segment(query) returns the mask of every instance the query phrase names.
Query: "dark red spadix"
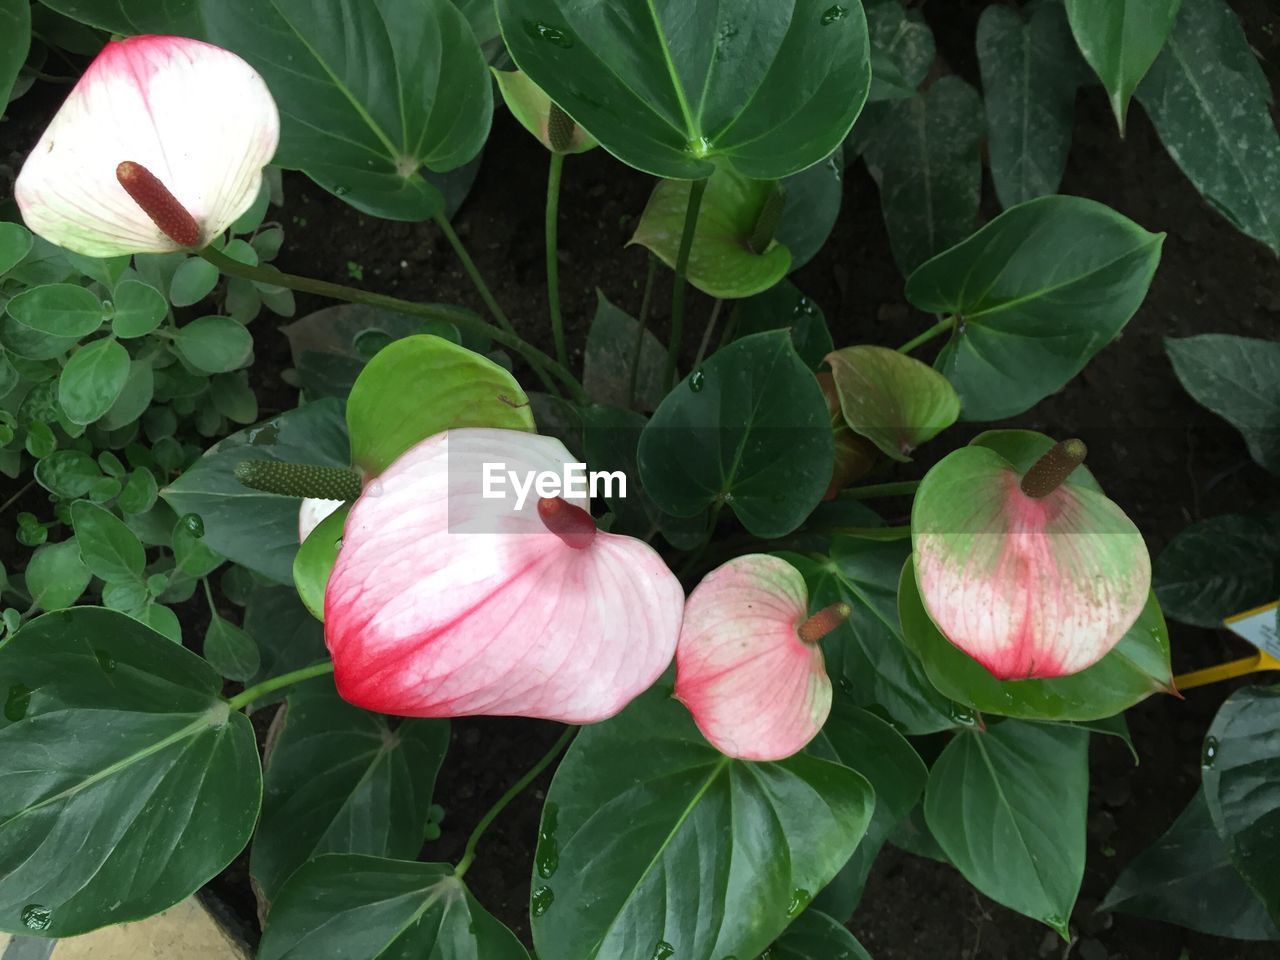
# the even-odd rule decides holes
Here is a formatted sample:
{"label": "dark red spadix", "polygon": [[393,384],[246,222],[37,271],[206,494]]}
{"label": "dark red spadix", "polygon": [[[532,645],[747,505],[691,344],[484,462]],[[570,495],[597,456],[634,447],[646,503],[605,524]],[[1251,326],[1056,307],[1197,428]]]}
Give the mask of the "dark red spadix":
{"label": "dark red spadix", "polygon": [[200,244],[200,230],[196,221],[162,182],[144,166],[132,161],[123,161],[116,168],[116,179],[129,195],[165,235],[181,246],[193,248]]}
{"label": "dark red spadix", "polygon": [[597,531],[595,521],[587,511],[560,498],[541,498],[538,502],[538,513],[543,523],[549,531],[555,534],[567,545],[575,549],[584,549],[593,542]]}

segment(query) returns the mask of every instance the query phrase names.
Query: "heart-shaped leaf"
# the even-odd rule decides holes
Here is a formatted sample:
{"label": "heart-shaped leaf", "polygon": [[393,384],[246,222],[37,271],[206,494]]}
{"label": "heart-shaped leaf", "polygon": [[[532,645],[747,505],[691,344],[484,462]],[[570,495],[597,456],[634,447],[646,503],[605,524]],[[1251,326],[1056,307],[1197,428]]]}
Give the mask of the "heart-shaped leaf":
{"label": "heart-shaped leaf", "polygon": [[638,451],[640,472],[646,490],[662,510],[679,517],[693,517],[716,504],[728,504],[750,532],[761,537],[780,537],[795,530],[820,500],[830,480],[834,453],[825,401],[816,380],[797,355],[786,332],[774,331],[746,337],[717,352],[667,396],[643,431]]}
{"label": "heart-shaped leaf", "polygon": [[783,280],[768,290],[734,304],[731,324],[736,337],[740,339],[752,334],[778,329],[789,330],[796,352],[811,369],[816,370],[824,363],[824,359],[834,346],[825,316],[819,306],[806,296],[789,280]]}
{"label": "heart-shaped leaf", "polygon": [[1280,589],[1280,517],[1264,518],[1230,514],[1214,517],[1192,524],[1178,533],[1153,563],[1153,581],[1157,597],[1168,616],[1175,620],[1208,629],[1218,628],[1227,617],[1273,600]]}
{"label": "heart-shaped leaf", "polygon": [[[708,182],[695,228],[688,264],[688,279],[695,287],[714,297],[732,299],[747,297],[770,288],[786,275],[791,265],[791,253],[773,239],[784,200],[776,182],[747,179],[721,163]],[[630,242],[644,246],[672,268],[676,264],[693,184],[682,180],[665,180],[656,185]]]}
{"label": "heart-shaped leaf", "polygon": [[346,397],[365,364],[377,350],[372,348],[415,334],[430,333],[458,342],[457,331],[452,325],[434,326],[416,317],[359,304],[343,304],[321,309],[281,328],[289,341],[292,361],[309,395],[316,397],[332,396]]}
{"label": "heart-shaped leaf", "polygon": [[0,691],[6,692],[8,706],[0,723],[0,776],[6,784],[0,838],[0,930],[58,938],[150,916],[184,899],[221,871],[245,846],[256,822],[262,785],[253,726],[219,697],[223,680],[202,659],[123,614],[98,608],[79,607],[38,617],[0,647]]}
{"label": "heart-shaped leaf", "polygon": [[660,403],[665,393],[663,389],[666,363],[666,349],[653,333],[647,329],[641,330],[638,321],[610,302],[601,291],[597,290],[597,308],[588,334],[583,364],[583,386],[595,403],[623,408],[637,407],[643,410],[652,410]]}
{"label": "heart-shaped leaf", "polygon": [[365,213],[397,220],[423,220],[441,213],[444,202],[439,190],[423,179],[422,166],[441,173],[464,165],[480,151],[487,136],[492,114],[492,91],[487,66],[465,16],[448,0],[222,0],[202,5],[209,40],[244,57],[263,76],[281,108],[281,142],[274,162],[288,169],[300,169],[325,188]]}
{"label": "heart-shaped leaf", "polygon": [[684,708],[670,698],[670,687],[659,684],[615,719],[583,729],[556,773],[543,812],[531,898],[533,935],[538,955],[573,960],[680,955],[688,960],[722,960],[725,956],[753,957],[763,951],[848,859],[870,819],[873,795],[867,781],[850,769],[802,754],[777,763],[753,763],[726,758],[703,741]]}
{"label": "heart-shaped leaf", "polygon": [[779,243],[791,252],[790,272],[794,272],[810,262],[826,243],[840,215],[843,196],[844,157],[842,148],[837,148],[836,152],[821,162],[779,182],[785,199],[781,219],[777,226],[776,238]]}
{"label": "heart-shaped leaf", "polygon": [[659,177],[697,180],[712,174],[712,158],[722,157],[744,176],[778,180],[824,159],[841,143],[866,99],[871,75],[866,23],[859,0],[744,0],[691,6],[683,0],[621,0],[607,4],[584,4],[561,0],[498,0],[497,9],[507,47],[521,70],[625,163]]}
{"label": "heart-shaped leaf", "polygon": [[1074,377],[1092,357],[1118,335],[1144,299],[1159,259],[1164,234],[1151,234],[1104,205],[1078,197],[1050,196],[1026,202],[1006,211],[967,240],[922,265],[907,280],[906,295],[913,305],[927,312],[956,316],[957,332],[938,356],[935,366],[952,382],[961,398],[964,420],[995,420],[1021,413]]}

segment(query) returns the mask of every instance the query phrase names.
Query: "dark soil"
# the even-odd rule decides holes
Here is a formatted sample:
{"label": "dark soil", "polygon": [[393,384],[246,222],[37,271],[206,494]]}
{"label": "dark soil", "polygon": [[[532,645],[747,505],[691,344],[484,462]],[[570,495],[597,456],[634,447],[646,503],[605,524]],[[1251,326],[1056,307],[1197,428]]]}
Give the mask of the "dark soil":
{"label": "dark soil", "polygon": [[[1074,146],[1062,192],[1091,197],[1168,236],[1151,294],[1118,343],[1105,350],[1068,387],[1007,424],[1088,440],[1091,468],[1144,533],[1154,554],[1192,520],[1276,503],[1275,482],[1253,463],[1239,435],[1184,394],[1163,352],[1163,338],[1213,332],[1275,338],[1280,327],[1280,270],[1267,249],[1243,236],[1204,203],[1165,153],[1140,107],[1131,111],[1128,137],[1120,142],[1102,91],[1094,86],[1079,95]],[[1083,890],[1071,924],[1082,941],[1069,949],[1044,927],[980,896],[952,868],[886,847],[850,927],[877,960],[1030,960],[1068,955],[1093,960],[1274,959],[1276,945],[1237,943],[1119,914],[1101,916],[1093,911],[1122,868],[1168,827],[1197,788],[1202,735],[1231,685],[1190,691],[1186,700],[1155,697],[1128,712],[1140,766],[1114,738],[1094,738],[1089,819],[1089,858]],[[365,287],[413,299],[483,307],[445,240],[433,225],[395,223],[364,217],[297,175],[286,177],[286,246],[277,263],[285,270],[351,283],[351,262],[361,267]],[[499,110],[480,176],[454,224],[523,336],[550,352],[543,268],[542,220],[547,154],[507,114]],[[561,265],[565,316],[576,367],[599,288],[623,309],[638,310],[647,259],[643,250],[624,247],[653,183],[600,151],[568,159],[561,208]],[[837,345],[865,342],[897,346],[932,322],[904,306],[901,277],[890,256],[875,187],[859,162],[849,166],[842,216],[826,249],[792,279],[825,311]],[[455,861],[478,817],[556,737],[556,726],[531,721],[484,718],[459,720],[436,794],[448,810],[442,838],[423,849],[425,859]],[[528,880],[546,775],[539,784],[514,802],[486,835],[467,881],[485,906],[527,941]],[[983,4],[974,0],[935,0],[924,7],[949,70],[978,85],[972,37]],[[1173,658],[1177,673],[1244,654],[1244,647],[1225,633],[1172,626]],[[1233,0],[1274,86],[1280,86],[1280,23],[1273,0]],[[255,385],[287,407],[278,374],[290,365],[287,344],[266,313],[256,322]],[[248,927],[255,918],[241,861],[215,887]],[[916,477],[935,458],[968,438],[961,426],[897,477]],[[664,340],[669,285],[658,283],[652,327]],[[699,330],[712,304],[696,292],[690,299],[688,329]],[[300,295],[299,315],[325,304]],[[986,215],[997,212],[988,190]]]}

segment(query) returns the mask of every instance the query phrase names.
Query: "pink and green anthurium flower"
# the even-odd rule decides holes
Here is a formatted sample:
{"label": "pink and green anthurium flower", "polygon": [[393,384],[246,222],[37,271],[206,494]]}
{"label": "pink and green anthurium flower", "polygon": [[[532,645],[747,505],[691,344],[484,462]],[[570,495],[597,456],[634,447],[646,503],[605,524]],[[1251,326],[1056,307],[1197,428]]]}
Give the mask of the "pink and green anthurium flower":
{"label": "pink and green anthurium flower", "polygon": [[1117,505],[1082,480],[1085,446],[1079,439],[1057,443],[1023,474],[994,449],[976,444],[951,453],[927,473],[916,495],[912,516],[913,555],[919,590],[928,614],[944,636],[1001,680],[1057,677],[1080,672],[1105,656],[1129,630],[1147,602],[1151,578],[1150,558],[1140,532]]}
{"label": "pink and green anthurium flower", "polygon": [[208,43],[172,36],[139,36],[108,43],[82,76],[30,154],[15,183],[14,195],[28,228],[46,240],[77,253],[99,257],[203,247],[252,205],[261,187],[263,170],[275,153],[280,133],[277,107],[263,79],[237,55]]}
{"label": "pink and green anthurium flower", "polygon": [[809,617],[807,587],[801,574],[786,561],[769,555],[755,554],[735,558],[706,575],[687,600],[676,656],[677,669],[675,695],[690,711],[701,733],[722,753],[739,759],[766,761],[783,759],[800,751],[820,731],[831,710],[832,689],[818,641],[848,618],[849,606],[838,603]]}
{"label": "pink and green anthurium flower", "polygon": [[575,460],[557,439],[512,430],[469,428],[441,433],[416,444],[367,485],[351,509],[325,595],[324,626],[340,695],[355,705],[382,713],[419,717],[510,715],[583,723],[607,719],[653,684],[673,658],[682,616],[684,590],[658,554],[642,541],[597,530],[586,499],[570,486],[563,496],[542,496]]}

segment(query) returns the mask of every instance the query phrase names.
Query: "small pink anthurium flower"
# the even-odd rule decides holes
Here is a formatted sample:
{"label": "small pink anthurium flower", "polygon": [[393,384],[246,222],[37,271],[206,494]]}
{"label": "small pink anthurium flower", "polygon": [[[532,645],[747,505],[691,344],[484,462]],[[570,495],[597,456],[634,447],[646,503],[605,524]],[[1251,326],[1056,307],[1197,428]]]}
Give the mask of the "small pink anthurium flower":
{"label": "small pink anthurium flower", "polygon": [[263,79],[244,61],[229,51],[196,40],[169,36],[139,36],[108,43],[82,76],[30,154],[14,185],[15,198],[28,227],[42,238],[79,254],[102,257],[203,247],[249,208],[259,194],[263,170],[275,153],[279,137],[279,113]]}
{"label": "small pink anthurium flower", "polygon": [[992,448],[976,444],[953,452],[929,471],[917,492],[912,515],[914,569],[924,606],[943,636],[1002,680],[1057,677],[1080,672],[1105,656],[1129,630],[1149,599],[1151,562],[1142,536],[1126,515],[1079,471],[1086,452],[1081,440],[1069,440],[1057,444],[1023,473]]}
{"label": "small pink anthurium flower", "polygon": [[455,429],[419,442],[368,484],[351,509],[325,596],[325,633],[340,694],[354,705],[383,713],[419,717],[515,715],[586,724],[608,718],[653,684],[671,662],[679,632],[684,596],[678,581],[657,553],[642,541],[597,530],[585,497],[541,496],[575,461],[559,440],[518,431],[494,429]]}
{"label": "small pink anthurium flower", "polygon": [[675,695],[690,711],[699,729],[711,744],[727,756],[754,761],[780,760],[798,752],[818,733],[830,713],[833,692],[818,641],[849,618],[850,607],[839,603],[808,616],[808,591],[801,573],[784,560],[768,555],[756,554],[737,557],[708,574],[688,598],[676,656],[677,667]]}

